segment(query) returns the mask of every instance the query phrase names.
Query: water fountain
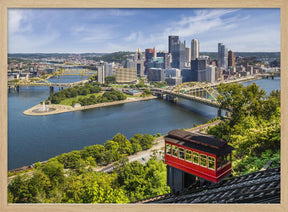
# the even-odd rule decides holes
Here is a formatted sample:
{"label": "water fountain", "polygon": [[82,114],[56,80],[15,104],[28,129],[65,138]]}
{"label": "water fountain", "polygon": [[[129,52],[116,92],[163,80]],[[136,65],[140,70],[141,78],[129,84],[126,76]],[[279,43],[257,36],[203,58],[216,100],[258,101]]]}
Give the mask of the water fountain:
{"label": "water fountain", "polygon": [[32,112],[39,113],[43,113],[53,111],[55,110],[55,108],[51,108],[47,107],[46,108],[45,101],[42,102],[42,107],[40,108],[38,108],[32,111]]}

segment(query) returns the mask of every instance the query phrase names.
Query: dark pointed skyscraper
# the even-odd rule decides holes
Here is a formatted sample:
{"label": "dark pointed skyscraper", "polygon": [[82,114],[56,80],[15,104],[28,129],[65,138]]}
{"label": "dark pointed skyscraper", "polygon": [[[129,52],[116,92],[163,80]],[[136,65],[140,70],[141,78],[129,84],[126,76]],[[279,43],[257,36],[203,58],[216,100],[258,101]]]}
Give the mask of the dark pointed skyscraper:
{"label": "dark pointed skyscraper", "polygon": [[180,41],[178,36],[169,36],[169,45],[172,44],[169,47],[170,52],[172,56],[172,60],[171,67],[174,68],[182,69],[185,67],[186,55],[186,46],[185,41],[183,42]]}
{"label": "dark pointed skyscraper", "polygon": [[135,53],[134,55],[134,59],[135,65],[137,72],[137,77],[141,77],[144,76],[144,64],[143,55],[140,49],[138,48]]}
{"label": "dark pointed skyscraper", "polygon": [[178,43],[179,41],[179,36],[169,36],[168,41],[168,53],[172,53],[172,47],[173,43]]}

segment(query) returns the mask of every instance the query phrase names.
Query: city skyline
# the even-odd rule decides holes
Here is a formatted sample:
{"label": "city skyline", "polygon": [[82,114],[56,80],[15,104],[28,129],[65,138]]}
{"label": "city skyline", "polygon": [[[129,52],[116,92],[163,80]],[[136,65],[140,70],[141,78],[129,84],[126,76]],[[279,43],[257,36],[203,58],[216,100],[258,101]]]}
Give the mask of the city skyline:
{"label": "city skyline", "polygon": [[155,47],[158,50],[163,50],[168,51],[168,35],[178,35],[180,40],[190,44],[192,39],[198,39],[201,44],[200,48],[200,52],[217,52],[217,44],[223,42],[227,47],[235,52],[280,52],[280,9],[8,9],[8,53],[107,53],[119,51],[135,51],[138,47],[142,50]]}

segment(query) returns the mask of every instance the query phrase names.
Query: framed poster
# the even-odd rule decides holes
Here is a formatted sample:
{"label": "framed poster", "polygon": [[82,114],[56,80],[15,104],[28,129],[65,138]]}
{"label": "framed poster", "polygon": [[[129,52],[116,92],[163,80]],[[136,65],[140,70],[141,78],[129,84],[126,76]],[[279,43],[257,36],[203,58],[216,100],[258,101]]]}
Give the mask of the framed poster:
{"label": "framed poster", "polygon": [[[216,4],[212,1],[182,1],[178,2],[152,1],[135,2],[131,1],[118,2],[62,1],[52,3],[44,1],[1,1],[1,110],[1,164],[1,210],[6,211],[28,211],[51,210],[55,211],[123,210],[195,210],[199,211],[214,210],[230,210],[235,207],[239,210],[287,210],[286,190],[287,180],[286,172],[287,168],[285,152],[286,147],[286,95],[287,59],[287,3],[283,0],[269,2],[257,1],[243,3],[239,1],[220,1]],[[206,61],[210,59],[204,74],[197,75],[197,81],[217,83],[216,64],[221,73],[219,82],[227,82],[256,74],[270,72],[276,79],[263,82],[269,89],[272,84],[277,84],[272,89],[281,88],[281,125],[281,204],[193,204],[178,202],[181,204],[132,204],[154,196],[142,194],[153,190],[138,189],[144,184],[139,183],[131,193],[127,192],[129,183],[134,184],[123,176],[121,185],[119,176],[93,176],[102,180],[77,188],[77,183],[81,183],[77,177],[84,177],[82,167],[100,167],[116,161],[123,164],[126,158],[122,154],[130,155],[146,148],[140,137],[149,134],[156,140],[161,138],[171,130],[179,128],[191,128],[195,125],[202,124],[217,116],[217,110],[211,110],[198,103],[191,109],[191,105],[184,100],[176,107],[156,100],[142,101],[148,91],[144,89],[144,97],[137,97],[140,83],[146,84],[144,74],[149,82],[156,74],[151,72],[163,65],[166,84],[155,83],[152,85],[176,93],[182,93],[180,97],[185,99],[185,91],[190,85],[177,87],[177,74],[183,80],[190,81],[185,74],[185,69],[189,71],[201,60]],[[31,194],[32,188],[37,182],[20,181],[18,186],[6,189],[15,176],[11,171],[23,166],[26,173],[32,168],[41,180],[40,186],[35,186],[36,194]],[[97,98],[105,92],[106,86],[101,87],[102,91],[92,88],[100,85],[92,81],[111,86],[107,81],[112,76],[103,71],[108,66],[112,67],[111,72],[115,71],[115,92],[125,91],[129,92],[127,99],[120,99],[118,103],[109,95]],[[128,69],[131,61],[135,67],[135,77],[139,84],[128,83],[123,78],[122,71]],[[202,151],[199,165],[212,169],[218,166],[211,155],[205,156]],[[57,188],[61,188],[61,176],[54,183],[48,173],[52,175],[62,173],[65,178],[70,178],[63,192],[57,196]],[[174,155],[184,160],[189,153],[173,145]],[[254,155],[243,147],[236,153],[247,154],[255,161],[263,159],[261,154]],[[275,152],[266,152],[265,157],[271,157],[272,162],[280,154],[280,150]],[[164,187],[155,191],[155,196],[164,195],[170,192]],[[234,51],[239,68],[229,60],[228,48],[231,56]],[[63,87],[73,86],[80,81],[79,86],[68,94],[66,88],[62,92]],[[93,86],[81,89],[81,84],[90,78]],[[213,92],[204,88],[206,97],[212,102]],[[256,143],[245,143],[256,152],[260,151]],[[118,182],[107,186],[101,186],[106,179]],[[239,110],[231,119],[247,116]],[[96,159],[92,157],[93,150],[102,154],[100,159]],[[147,186],[158,176],[154,175],[143,183]],[[35,171],[42,163],[50,159],[47,165],[42,167],[39,173]],[[172,69],[166,71],[165,60],[170,60]],[[150,159],[141,156],[136,159],[144,164]],[[81,97],[71,100],[72,92],[78,92]],[[177,53],[185,55],[178,60],[175,48],[183,49]],[[245,119],[247,125],[253,125],[255,119]],[[103,192],[102,200],[95,199],[97,193]],[[60,100],[59,98],[66,90],[66,97]],[[44,78],[50,74],[54,74],[51,79]],[[256,53],[259,60],[252,60]],[[252,138],[241,135],[243,140]],[[148,61],[150,53],[154,59]],[[136,138],[143,143],[137,145]],[[118,55],[108,55],[118,51]],[[152,71],[145,70],[150,65]],[[277,76],[281,68],[281,78]],[[59,101],[65,101],[70,98],[67,104]],[[123,104],[127,102],[137,102],[132,104]],[[221,49],[225,52],[221,58]],[[227,70],[220,69],[227,65]],[[117,152],[110,153],[117,147]],[[114,104],[118,105],[111,107],[105,107]],[[247,168],[250,160],[246,160]],[[10,192],[14,188],[18,191]]]}

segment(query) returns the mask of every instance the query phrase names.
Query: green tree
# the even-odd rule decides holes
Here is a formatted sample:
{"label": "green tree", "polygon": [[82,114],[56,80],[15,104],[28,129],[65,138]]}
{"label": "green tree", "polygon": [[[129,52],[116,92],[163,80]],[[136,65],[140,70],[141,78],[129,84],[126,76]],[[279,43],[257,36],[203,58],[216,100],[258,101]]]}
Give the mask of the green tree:
{"label": "green tree", "polygon": [[145,150],[151,148],[155,139],[156,138],[151,135],[147,134],[142,135],[140,134],[135,134],[130,140],[134,152],[141,151],[142,149]]}
{"label": "green tree", "polygon": [[105,162],[104,161],[105,147],[102,145],[96,144],[98,145],[87,146],[89,147],[84,147],[84,149],[80,152],[81,156],[84,160],[90,156],[96,160],[97,164]]}
{"label": "green tree", "polygon": [[27,174],[25,174],[21,176],[20,175],[16,176],[8,186],[8,191],[11,193],[9,199],[10,197],[10,201],[17,203],[24,203],[29,201],[29,199],[31,196],[28,186],[28,178]]}
{"label": "green tree", "polygon": [[120,156],[119,149],[119,144],[116,142],[112,140],[113,141],[107,141],[104,145],[104,146],[106,150],[106,151],[105,155],[107,159],[106,160],[107,163],[109,163],[113,161],[119,160]]}
{"label": "green tree", "polygon": [[232,83],[234,84],[220,84],[217,88],[219,95],[217,96],[217,100],[220,104],[220,109],[227,109],[231,110],[231,125],[233,125],[239,121],[244,117],[245,111],[244,105],[246,104],[246,99],[244,95],[244,86],[240,84]]}
{"label": "green tree", "polygon": [[123,135],[119,133],[115,135],[112,139],[114,141],[118,143],[119,147],[119,153],[122,154],[127,154],[129,155],[133,153],[132,145],[131,144],[129,140]]}
{"label": "green tree", "polygon": [[116,76],[109,76],[105,77],[105,83],[110,84],[116,84]]}
{"label": "green tree", "polygon": [[280,108],[280,97],[281,95],[279,90],[273,90],[269,95],[264,104],[264,107],[262,111],[263,115],[261,116],[267,120],[269,120],[270,119],[272,115],[276,115],[274,114],[278,112],[277,108]]}
{"label": "green tree", "polygon": [[45,174],[41,171],[35,171],[32,178],[28,181],[28,186],[30,193],[32,197],[30,198],[29,202],[36,203],[45,203],[45,201],[49,196],[50,191],[52,190],[52,186],[50,180],[46,174]]}
{"label": "green tree", "polygon": [[55,158],[53,158],[48,161],[48,162],[41,165],[41,167],[40,167],[44,174],[46,174],[49,178],[52,185],[52,186],[56,187],[62,185],[63,185],[65,179],[64,174],[64,168],[63,164],[62,164]]}
{"label": "green tree", "polygon": [[56,157],[57,160],[62,164],[63,164],[64,168],[69,168],[74,169],[76,168],[76,164],[78,163],[81,158],[80,151],[72,151],[72,152],[61,154],[61,155]]}
{"label": "green tree", "polygon": [[262,114],[262,107],[264,102],[264,98],[266,94],[266,93],[263,89],[259,89],[259,86],[256,85],[256,83],[250,84],[252,85],[247,86],[243,93],[244,93],[246,100],[247,107],[245,108],[243,108],[247,111],[246,115],[250,115],[260,118]]}

